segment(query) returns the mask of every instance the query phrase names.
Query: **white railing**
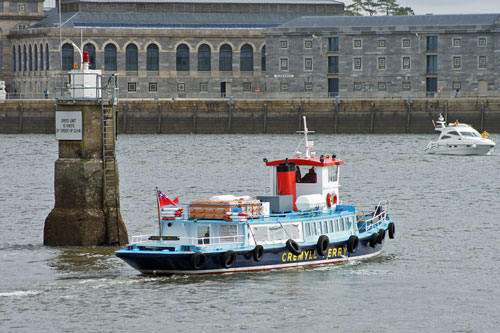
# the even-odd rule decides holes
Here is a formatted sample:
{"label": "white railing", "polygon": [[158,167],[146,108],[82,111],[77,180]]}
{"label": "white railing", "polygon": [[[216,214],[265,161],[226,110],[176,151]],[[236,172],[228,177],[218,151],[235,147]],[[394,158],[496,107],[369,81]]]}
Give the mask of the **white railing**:
{"label": "white railing", "polygon": [[389,203],[388,200],[382,200],[376,205],[375,210],[370,218],[365,218],[370,215],[362,213],[359,217],[362,219],[358,219],[358,228],[365,229],[363,230],[368,231],[373,228],[377,227],[386,221],[389,207]]}
{"label": "white railing", "polygon": [[245,236],[240,234],[229,236],[207,237],[180,237],[176,240],[164,240],[169,236],[163,236],[160,240],[158,235],[144,235],[132,236],[132,244],[150,243],[152,237],[158,237],[158,239],[153,241],[157,243],[163,244],[168,243],[181,245],[194,246],[206,249],[224,247],[230,247],[234,248],[243,246],[244,244]]}

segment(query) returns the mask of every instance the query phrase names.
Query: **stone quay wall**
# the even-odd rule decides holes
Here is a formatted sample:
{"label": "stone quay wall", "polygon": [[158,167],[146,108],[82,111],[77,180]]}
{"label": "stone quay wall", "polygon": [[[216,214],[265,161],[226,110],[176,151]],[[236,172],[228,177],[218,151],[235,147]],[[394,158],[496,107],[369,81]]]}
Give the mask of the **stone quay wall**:
{"label": "stone quay wall", "polygon": [[[432,122],[441,113],[451,122],[457,120],[471,125],[479,131],[485,130],[494,133],[500,133],[500,99],[474,99],[458,98],[456,99],[415,99],[409,104],[407,100],[342,100],[337,103],[333,99],[315,100],[236,100],[229,105],[227,100],[120,100],[118,107],[118,134],[126,133],[131,134],[183,134],[187,133],[210,134],[232,133],[249,134],[260,134],[265,133],[280,134],[295,133],[302,125],[301,117],[307,115],[308,127],[318,133],[371,133],[378,134],[401,133],[434,133]],[[0,105],[0,134],[20,134],[34,133],[53,134],[55,130],[55,114],[56,106],[54,100],[8,100]]]}

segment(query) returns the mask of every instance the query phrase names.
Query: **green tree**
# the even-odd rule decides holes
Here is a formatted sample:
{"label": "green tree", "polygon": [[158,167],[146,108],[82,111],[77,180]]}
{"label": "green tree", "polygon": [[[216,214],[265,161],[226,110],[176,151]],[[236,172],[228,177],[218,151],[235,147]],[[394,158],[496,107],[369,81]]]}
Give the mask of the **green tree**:
{"label": "green tree", "polygon": [[400,7],[398,6],[400,5],[396,4],[396,0],[378,0],[378,2],[379,8],[381,13],[383,13],[388,16],[388,15],[392,15],[394,12],[396,10]]}
{"label": "green tree", "polygon": [[411,7],[399,7],[399,6],[393,11],[392,15],[415,15],[415,14]]}
{"label": "green tree", "polygon": [[379,8],[379,6],[378,1],[374,0],[362,0],[361,2],[361,6],[365,12],[366,12],[371,16],[372,16],[378,12]]}
{"label": "green tree", "polygon": [[353,0],[352,4],[347,6],[346,9],[346,14],[352,16],[360,16],[362,15],[362,11],[363,9],[361,5],[362,0]]}

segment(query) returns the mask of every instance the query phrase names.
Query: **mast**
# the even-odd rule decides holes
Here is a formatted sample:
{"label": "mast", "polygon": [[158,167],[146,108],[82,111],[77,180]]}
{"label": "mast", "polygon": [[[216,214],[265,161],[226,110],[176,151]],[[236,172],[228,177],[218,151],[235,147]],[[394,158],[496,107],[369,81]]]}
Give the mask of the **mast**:
{"label": "mast", "polygon": [[311,148],[314,146],[314,142],[308,140],[308,134],[311,133],[311,134],[316,132],[314,131],[309,131],[307,127],[306,118],[306,116],[303,116],[304,126],[304,130],[302,131],[297,131],[297,133],[303,133],[305,138],[305,157],[308,158],[311,156],[310,153]]}

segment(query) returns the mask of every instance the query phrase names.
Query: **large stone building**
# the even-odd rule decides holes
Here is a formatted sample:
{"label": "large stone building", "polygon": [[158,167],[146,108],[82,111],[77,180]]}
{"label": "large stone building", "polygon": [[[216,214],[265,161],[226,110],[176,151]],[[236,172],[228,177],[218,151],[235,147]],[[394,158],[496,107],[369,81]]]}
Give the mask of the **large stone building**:
{"label": "large stone building", "polygon": [[[53,75],[62,70],[71,70],[81,57],[71,43],[89,52],[91,67],[103,70],[104,74],[119,72],[121,97],[140,98],[207,98],[232,96],[236,98],[325,98],[337,96],[358,98],[375,97],[422,97],[440,94],[444,96],[456,95],[457,89],[462,96],[495,95],[500,91],[500,14],[355,17],[342,16],[345,7],[342,2],[322,0],[61,0],[61,16],[55,8],[42,16],[41,1],[31,0],[22,4],[38,4],[36,15],[18,17],[19,22],[30,26],[2,25],[2,77],[6,79],[10,93],[22,98],[43,96],[45,90],[53,92]],[[1,8],[14,8],[6,0]]]}

